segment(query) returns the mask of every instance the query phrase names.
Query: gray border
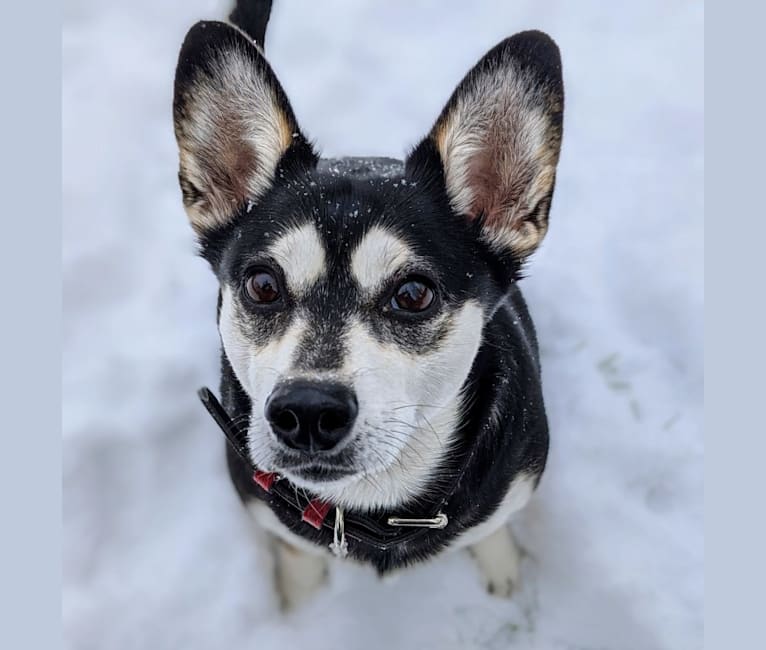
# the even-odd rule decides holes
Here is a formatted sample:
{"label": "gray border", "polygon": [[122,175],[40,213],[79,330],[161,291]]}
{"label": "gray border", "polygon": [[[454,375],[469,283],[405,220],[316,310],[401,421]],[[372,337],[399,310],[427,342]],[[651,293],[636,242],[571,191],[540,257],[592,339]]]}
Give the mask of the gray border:
{"label": "gray border", "polygon": [[766,231],[762,192],[764,187],[764,108],[766,104],[763,77],[765,8],[762,4],[739,2],[706,3],[706,206],[707,271],[706,275],[705,440],[708,487],[706,491],[706,611],[705,644],[708,649],[763,647],[763,587],[766,577],[763,558],[766,541],[763,498],[766,455],[766,427],[763,420],[764,390],[764,335],[766,331],[765,288]]}
{"label": "gray border", "polygon": [[0,383],[3,424],[3,447],[0,453],[0,512],[2,516],[2,547],[0,554],[0,648],[58,648],[61,643],[61,549],[61,420],[60,416],[61,230],[61,3],[52,2],[6,3],[3,7],[3,34],[0,44],[3,65],[1,138],[3,154],[2,254],[3,310],[0,355],[4,371]]}

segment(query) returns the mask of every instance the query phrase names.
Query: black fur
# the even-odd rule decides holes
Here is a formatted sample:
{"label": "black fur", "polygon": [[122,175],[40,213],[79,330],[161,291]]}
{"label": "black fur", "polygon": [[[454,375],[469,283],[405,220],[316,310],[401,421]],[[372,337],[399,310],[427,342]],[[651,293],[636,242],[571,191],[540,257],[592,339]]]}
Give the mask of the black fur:
{"label": "black fur", "polygon": [[[427,259],[432,260],[446,299],[460,303],[467,297],[478,297],[483,304],[492,305],[510,288],[509,309],[500,309],[485,328],[483,344],[468,379],[467,410],[458,436],[459,444],[443,465],[435,470],[432,485],[413,502],[388,514],[422,516],[424,506],[438,501],[464,466],[467,472],[444,510],[451,522],[445,530],[429,530],[415,541],[384,552],[352,544],[351,555],[371,563],[382,572],[425,558],[441,549],[460,533],[486,519],[493,513],[514,477],[524,471],[539,477],[544,468],[548,445],[548,432],[542,396],[535,332],[520,290],[510,275],[511,271],[477,239],[474,225],[451,211],[445,199],[433,191],[438,182],[411,187],[412,176],[400,175],[379,176],[364,174],[365,163],[392,172],[392,161],[348,160],[322,162],[317,170],[305,170],[300,180],[293,176],[276,185],[251,213],[240,215],[214,250],[206,253],[219,260],[218,273],[224,283],[237,283],[236,269],[248,268],[247,258],[280,232],[284,214],[297,215],[308,209],[323,226],[322,232],[328,251],[335,251],[339,261],[373,224],[380,223],[395,227]],[[341,277],[328,274],[328,284],[320,284],[310,301],[319,323],[327,310],[342,327],[344,308],[355,305],[353,286],[344,284]],[[233,418],[247,417],[253,407],[222,353],[221,391],[223,404]],[[295,512],[274,499],[271,504],[278,517],[294,532],[324,545],[332,541],[327,531],[317,531],[298,519]],[[336,354],[337,332],[314,330],[305,344],[306,353],[331,364]],[[246,466],[230,452],[229,467],[242,500],[265,497],[254,483]],[[512,321],[519,320],[525,333],[520,337]],[[494,409],[499,426],[490,425]],[[379,336],[398,336],[395,331]],[[339,169],[337,175],[326,170]]]}
{"label": "black fur", "polygon": [[[428,530],[416,539],[383,552],[361,545],[351,545],[350,554],[383,572],[430,557],[463,532],[487,519],[496,509],[513,479],[523,472],[539,478],[544,470],[548,448],[548,428],[543,401],[537,345],[533,324],[517,283],[523,260],[510,252],[493,250],[480,238],[481,220],[454,213],[449,203],[440,156],[430,136],[418,145],[404,163],[386,159],[319,160],[302,134],[281,158],[269,190],[253,205],[236,208],[227,223],[199,234],[200,249],[223,285],[241,289],[249,268],[264,261],[262,250],[289,228],[306,221],[317,225],[328,255],[328,272],[302,301],[314,325],[297,354],[303,369],[332,368],[343,355],[341,336],[347,314],[368,314],[367,324],[375,336],[423,353],[439,345],[443,332],[432,329],[427,320],[384,320],[374,315],[381,305],[366,303],[347,274],[333,272],[347,264],[350,252],[372,226],[379,224],[403,238],[426,261],[431,278],[438,288],[442,309],[451,314],[470,298],[490,310],[506,294],[508,307],[499,309],[484,327],[482,343],[465,384],[466,406],[452,452],[434,472],[428,488],[390,515],[422,516],[424,508],[452,493],[443,510],[451,521],[444,530]],[[552,104],[563,101],[558,50],[548,37],[538,32],[527,32],[508,39],[493,49],[480,65],[495,66],[509,55],[539,80],[539,88],[557,114],[556,137],[560,138],[560,111]],[[183,46],[176,79],[176,120],[184,116],[184,94],[212,51],[219,52],[240,37],[220,24],[207,23],[192,30]],[[292,531],[326,547],[332,535],[303,524],[293,511],[267,496],[253,482],[248,469],[230,449],[227,458],[232,479],[242,499],[265,498],[276,514]],[[220,389],[224,406],[233,419],[247,419],[253,407],[222,350]],[[262,45],[271,3],[238,2],[230,19]],[[243,309],[237,317],[251,326],[251,339],[266,341],[287,327],[287,316]],[[253,55],[269,83],[273,83],[292,125],[299,131],[286,97],[262,56]],[[456,100],[453,95],[442,117]]]}

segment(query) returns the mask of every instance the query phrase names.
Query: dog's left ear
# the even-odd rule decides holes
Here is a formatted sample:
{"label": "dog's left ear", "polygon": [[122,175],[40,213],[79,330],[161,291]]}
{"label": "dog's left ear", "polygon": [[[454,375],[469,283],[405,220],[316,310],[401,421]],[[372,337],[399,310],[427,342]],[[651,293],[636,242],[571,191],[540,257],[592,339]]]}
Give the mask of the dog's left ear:
{"label": "dog's left ear", "polygon": [[546,232],[562,133],[563,89],[560,54],[556,44],[543,32],[529,31],[508,38],[487,53],[459,84],[430,133],[407,159],[408,174],[416,176],[428,175],[436,157],[441,164],[444,184],[452,209],[472,220],[480,220],[482,236],[497,252],[509,252],[522,259],[537,247]]}
{"label": "dog's left ear", "polygon": [[278,164],[290,161],[299,166],[315,166],[317,157],[301,132],[283,89],[259,48],[245,33],[222,22],[199,22],[189,31],[182,46],[176,71],[174,99],[174,127],[180,155],[179,179],[185,207],[195,232],[202,235],[228,223],[250,202],[255,202],[271,187]]}

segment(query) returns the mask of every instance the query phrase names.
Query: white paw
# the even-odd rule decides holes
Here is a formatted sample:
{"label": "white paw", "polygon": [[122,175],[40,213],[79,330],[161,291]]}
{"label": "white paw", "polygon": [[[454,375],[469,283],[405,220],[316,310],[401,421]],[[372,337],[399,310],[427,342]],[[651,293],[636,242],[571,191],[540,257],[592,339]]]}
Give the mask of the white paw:
{"label": "white paw", "polygon": [[486,588],[488,593],[492,595],[504,598],[510,598],[512,595],[518,582],[518,575],[507,575],[505,576],[493,576],[486,579]]}
{"label": "white paw", "polygon": [[275,540],[276,584],[281,606],[284,611],[290,611],[299,607],[305,602],[310,599],[325,581],[327,574],[327,561],[324,557],[307,553],[296,548],[280,540]]}
{"label": "white paw", "polygon": [[520,569],[520,554],[508,528],[504,526],[469,548],[474,557],[483,577],[488,593],[500,597],[509,598],[519,582]]}

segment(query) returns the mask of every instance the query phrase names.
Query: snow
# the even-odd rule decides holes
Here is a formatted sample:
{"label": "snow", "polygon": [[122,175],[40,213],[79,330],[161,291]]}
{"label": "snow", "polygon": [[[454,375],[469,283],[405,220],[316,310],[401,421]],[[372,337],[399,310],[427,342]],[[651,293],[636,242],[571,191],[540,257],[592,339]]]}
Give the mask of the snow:
{"label": "snow", "polygon": [[520,591],[509,602],[486,595],[467,553],[452,554],[380,583],[371,570],[342,563],[333,566],[328,585],[306,608],[284,618],[270,588],[268,558],[227,480],[220,435],[196,400],[198,386],[217,386],[216,282],[196,255],[192,234],[182,210],[170,110],[175,59],[186,29],[197,19],[223,17],[221,2],[72,1],[65,6],[63,75],[64,185],[64,527],[63,618],[68,648],[86,649],[345,648],[693,649],[702,647],[703,576],[702,310],[703,282],[702,8],[700,3],[506,2],[389,3],[361,2],[277,3],[265,46],[303,128],[327,155],[400,156],[427,131],[459,79],[481,55],[503,37],[521,29],[540,28],[554,36],[562,49],[567,97],[565,135],[550,231],[523,284],[539,333],[552,444],[547,473],[531,505],[513,519],[513,530],[525,550]]}

